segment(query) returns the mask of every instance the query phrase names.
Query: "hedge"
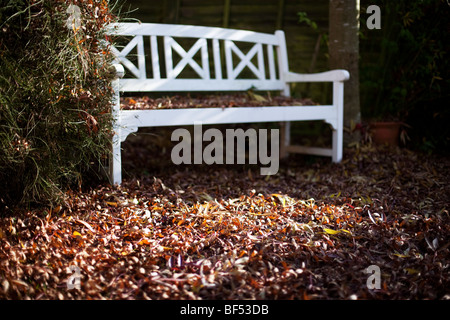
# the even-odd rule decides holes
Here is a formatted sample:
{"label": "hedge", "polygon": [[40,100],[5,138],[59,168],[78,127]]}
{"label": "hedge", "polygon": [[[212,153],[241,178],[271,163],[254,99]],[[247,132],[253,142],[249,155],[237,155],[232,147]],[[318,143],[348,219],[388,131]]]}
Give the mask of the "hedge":
{"label": "hedge", "polygon": [[101,173],[109,153],[109,143],[112,131],[112,119],[110,113],[112,94],[109,69],[112,57],[105,43],[104,25],[117,20],[110,10],[111,4],[106,0],[84,0],[76,1],[48,0],[10,0],[0,7],[0,182],[0,207],[11,208],[18,205],[50,205],[61,201],[67,188],[79,185],[88,177],[101,178]]}

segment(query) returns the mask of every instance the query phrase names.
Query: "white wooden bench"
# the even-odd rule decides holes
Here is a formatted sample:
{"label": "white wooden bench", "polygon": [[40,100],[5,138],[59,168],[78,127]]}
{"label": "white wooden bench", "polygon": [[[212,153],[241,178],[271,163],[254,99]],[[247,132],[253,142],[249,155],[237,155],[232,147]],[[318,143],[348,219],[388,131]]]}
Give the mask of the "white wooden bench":
{"label": "white wooden bench", "polygon": [[[289,72],[287,51],[284,31],[276,31],[273,35],[249,31],[197,26],[138,23],[119,23],[110,25],[109,34],[120,36],[129,41],[121,50],[111,47],[116,57],[115,66],[117,75],[113,81],[115,93],[113,115],[116,120],[112,145],[113,153],[110,163],[110,177],[113,184],[120,184],[122,180],[121,155],[121,144],[130,133],[135,132],[141,127],[176,126],[202,124],[215,124],[281,122],[281,135],[280,154],[285,155],[290,152],[298,152],[332,157],[332,162],[340,162],[343,154],[343,82],[349,78],[349,74],[345,69],[312,74],[302,74]],[[283,96],[290,96],[290,85],[294,82],[333,82],[332,104],[317,106],[285,106],[214,108],[167,109],[143,110],[120,110],[120,92],[190,92],[207,91],[211,92],[259,90],[264,91],[280,91]],[[290,121],[322,120],[331,125],[332,131],[332,149],[290,145]],[[187,66],[194,71],[197,77],[187,79],[180,75]],[[181,38],[190,38],[191,44],[189,48],[183,48],[179,43]],[[246,46],[251,48],[245,54],[239,47]],[[247,68],[246,79],[240,75]]]}

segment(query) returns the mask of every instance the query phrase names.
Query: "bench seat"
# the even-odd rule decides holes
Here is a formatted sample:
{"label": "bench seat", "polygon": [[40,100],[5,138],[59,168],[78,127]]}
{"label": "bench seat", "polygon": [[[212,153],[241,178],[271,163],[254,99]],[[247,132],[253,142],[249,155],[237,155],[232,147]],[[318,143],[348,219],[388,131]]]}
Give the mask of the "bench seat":
{"label": "bench seat", "polygon": [[205,108],[223,108],[242,107],[287,106],[309,106],[318,105],[310,99],[303,99],[290,97],[265,95],[251,93],[247,94],[196,95],[191,97],[191,95],[182,95],[166,96],[155,98],[146,96],[120,97],[120,106],[121,110],[144,110],[167,109]]}

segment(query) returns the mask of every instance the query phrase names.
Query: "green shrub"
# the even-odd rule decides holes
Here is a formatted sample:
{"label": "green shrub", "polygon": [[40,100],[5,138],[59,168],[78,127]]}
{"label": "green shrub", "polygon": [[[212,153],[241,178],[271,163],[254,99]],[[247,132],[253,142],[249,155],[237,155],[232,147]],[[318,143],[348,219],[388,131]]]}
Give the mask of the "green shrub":
{"label": "green shrub", "polygon": [[[47,204],[59,201],[67,188],[81,182],[87,173],[99,172],[109,152],[112,122],[110,113],[112,92],[108,67],[112,59],[107,47],[102,44],[105,37],[103,30],[104,26],[115,19],[106,0],[73,1],[51,0],[13,0],[4,2],[0,9],[0,199],[0,207],[22,204]],[[76,23],[67,24],[71,13],[66,11],[71,4],[76,4],[81,15],[81,26]]]}

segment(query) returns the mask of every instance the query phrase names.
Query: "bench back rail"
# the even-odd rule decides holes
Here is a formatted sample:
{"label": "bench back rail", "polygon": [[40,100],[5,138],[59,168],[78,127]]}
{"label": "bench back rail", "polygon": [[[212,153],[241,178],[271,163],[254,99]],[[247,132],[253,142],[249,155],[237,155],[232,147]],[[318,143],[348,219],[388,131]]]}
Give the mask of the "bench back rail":
{"label": "bench back rail", "polygon": [[[286,65],[287,59],[279,59],[286,54],[286,46],[283,31],[278,31],[274,34],[267,34],[243,30],[235,30],[210,27],[155,24],[119,23],[110,25],[112,35],[121,36],[125,39],[132,38],[121,48],[112,47],[112,51],[117,58],[115,62],[120,63],[128,70],[127,77],[120,81],[120,91],[142,92],[189,91],[243,91],[253,88],[257,90],[286,90],[286,84],[282,78],[282,71],[288,70]],[[194,43],[181,45],[187,39],[193,39]],[[190,68],[189,78],[182,72]]]}

